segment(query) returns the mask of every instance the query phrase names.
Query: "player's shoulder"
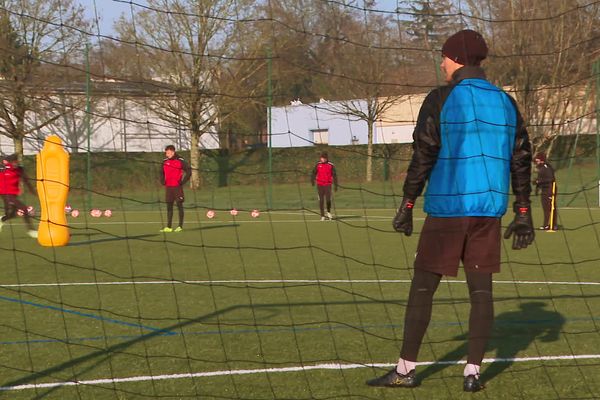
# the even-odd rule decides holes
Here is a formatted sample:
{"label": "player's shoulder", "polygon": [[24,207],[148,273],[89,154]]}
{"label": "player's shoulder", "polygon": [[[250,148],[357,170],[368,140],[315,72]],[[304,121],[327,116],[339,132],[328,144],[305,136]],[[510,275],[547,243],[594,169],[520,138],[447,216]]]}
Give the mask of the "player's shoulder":
{"label": "player's shoulder", "polygon": [[329,161],[328,160],[326,164],[331,165],[329,166],[334,166],[334,163],[333,163]]}

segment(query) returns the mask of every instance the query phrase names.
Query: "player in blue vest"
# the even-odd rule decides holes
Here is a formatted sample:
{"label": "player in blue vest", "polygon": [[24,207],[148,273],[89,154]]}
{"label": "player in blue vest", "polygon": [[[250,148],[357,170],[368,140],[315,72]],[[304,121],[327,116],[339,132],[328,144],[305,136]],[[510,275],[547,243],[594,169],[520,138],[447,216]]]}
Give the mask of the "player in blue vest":
{"label": "player in blue vest", "polygon": [[441,67],[448,85],[437,88],[428,94],[420,110],[414,134],[413,154],[403,189],[404,197],[393,223],[394,229],[408,236],[412,235],[412,209],[427,183],[423,210],[428,214],[420,236],[405,318],[403,346],[397,366],[385,375],[367,382],[370,386],[399,387],[413,387],[418,385],[415,370],[418,352],[431,317],[433,296],[443,275],[456,276],[461,260],[467,277],[471,307],[469,323],[468,358],[464,372],[463,391],[474,392],[484,389],[479,374],[482,361],[493,323],[492,274],[500,271],[501,239],[501,218],[507,210],[510,184],[516,197],[514,205],[515,217],[505,233],[505,238],[513,237],[513,249],[524,249],[534,241],[534,231],[530,208],[532,148],[522,118],[513,99],[488,81],[480,64],[487,56],[488,49],[483,37],[475,31],[463,30],[450,37],[443,46]]}

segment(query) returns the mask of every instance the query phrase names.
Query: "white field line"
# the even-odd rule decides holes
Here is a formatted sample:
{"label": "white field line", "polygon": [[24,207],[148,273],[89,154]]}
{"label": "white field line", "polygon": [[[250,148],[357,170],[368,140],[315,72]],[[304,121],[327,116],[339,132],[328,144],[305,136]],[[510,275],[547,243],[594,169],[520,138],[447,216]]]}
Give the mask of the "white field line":
{"label": "white field line", "polygon": [[[89,380],[42,383],[0,387],[0,391],[19,391],[35,389],[53,388],[71,386],[112,384],[123,383],[167,380],[214,377],[222,376],[283,373],[308,371],[315,370],[346,370],[368,368],[388,368],[396,365],[389,363],[353,364],[329,363],[320,364],[275,368],[252,369],[238,370],[227,370],[203,372],[159,375],[141,376],[118,378],[109,378]],[[587,355],[569,355],[511,358],[492,358],[484,359],[482,363],[505,363],[547,361],[570,361],[592,359],[600,359],[600,354],[591,354]],[[423,366],[437,364],[452,365],[465,364],[467,361],[461,360],[459,361],[440,361],[418,362],[417,365]]]}
{"label": "white field line", "polygon": [[[145,281],[119,281],[97,282],[71,282],[49,283],[0,284],[0,288],[48,287],[79,286],[109,286],[132,285],[164,285],[179,284],[202,285],[235,284],[409,284],[412,280],[372,280],[368,279],[346,280],[339,279],[319,280],[302,279],[292,280],[275,280],[263,279],[261,280],[187,280],[183,281],[169,280]],[[494,284],[519,285],[558,285],[581,286],[600,286],[600,282],[549,281],[532,281],[494,280]],[[441,283],[456,284],[465,284],[466,280],[442,280]]]}

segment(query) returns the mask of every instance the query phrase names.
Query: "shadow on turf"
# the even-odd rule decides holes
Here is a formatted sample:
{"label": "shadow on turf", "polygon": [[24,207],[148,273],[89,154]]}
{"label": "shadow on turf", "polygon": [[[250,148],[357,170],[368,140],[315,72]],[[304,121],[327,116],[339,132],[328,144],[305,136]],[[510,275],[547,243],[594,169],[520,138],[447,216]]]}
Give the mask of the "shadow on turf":
{"label": "shadow on turf", "polygon": [[67,246],[78,246],[109,242],[136,239],[141,239],[151,237],[158,236],[158,234],[143,234],[145,235],[123,236],[116,236],[108,238],[90,240],[86,241],[76,242],[70,242]]}
{"label": "shadow on turf", "polygon": [[71,233],[70,235],[71,237],[82,236],[88,236],[86,237],[101,235],[104,233],[98,232],[91,232],[89,233]]}
{"label": "shadow on turf", "polygon": [[[487,348],[487,356],[492,357],[491,351],[496,350],[495,359],[505,359],[499,362],[494,362],[484,369],[481,377],[484,382],[490,381],[511,366],[513,362],[505,360],[515,358],[522,351],[527,349],[534,341],[551,342],[557,341],[566,319],[558,312],[545,309],[546,303],[538,301],[533,301],[520,304],[520,310],[502,313],[495,317],[493,333]],[[453,338],[458,341],[464,341],[461,345],[438,360],[448,362],[464,359],[467,354],[467,334]],[[451,364],[432,364],[419,373],[419,380],[423,380],[451,366]]]}
{"label": "shadow on turf", "polygon": [[342,221],[344,220],[348,220],[361,219],[363,218],[363,216],[357,215],[350,215],[348,216],[337,216],[333,219]]}
{"label": "shadow on turf", "polygon": [[227,228],[239,227],[241,225],[237,223],[233,223],[231,224],[225,224],[211,225],[207,225],[189,229],[186,228],[184,231],[201,231],[214,229]]}
{"label": "shadow on turf", "polygon": [[[544,309],[546,303],[538,301],[531,301],[520,305],[521,310],[501,314],[496,317],[494,331],[488,350],[497,349],[496,358],[513,358],[521,351],[527,348],[533,341],[538,340],[549,342],[558,340],[565,319],[560,313]],[[69,371],[70,377],[60,376],[60,381],[76,381],[108,360],[115,354],[127,354],[127,350],[133,346],[161,336],[167,336],[178,335],[185,327],[203,322],[250,306],[244,305],[234,305],[191,319],[186,320],[101,349],[97,349],[88,353],[18,379],[3,383],[1,387],[9,387],[34,383],[39,379],[57,376],[62,372]],[[484,381],[490,380],[509,367],[512,363],[508,362],[492,363],[483,373],[482,377]],[[455,361],[463,358],[466,353],[466,335],[462,335],[454,339],[464,341],[461,346],[445,355],[440,361]],[[344,304],[349,302],[313,302],[260,305],[254,304],[253,308],[269,307],[314,306]],[[419,374],[418,379],[423,380],[449,366],[436,364],[428,367]],[[58,386],[49,389],[45,392],[39,391],[34,398],[40,400],[62,387]],[[351,303],[360,304],[368,304],[372,301],[360,301]],[[76,367],[80,368],[75,372]]]}
{"label": "shadow on turf", "polygon": [[[107,238],[90,240],[86,241],[76,242],[72,242],[67,245],[69,246],[78,246],[95,244],[109,242],[128,240],[143,239],[151,237],[155,237],[160,235],[160,232],[155,234],[148,234],[129,236],[115,236]],[[228,225],[224,225],[206,226],[195,228],[189,229],[185,229],[186,232],[195,231],[201,231],[221,228],[225,228],[238,227],[240,224],[230,224]],[[87,234],[74,234],[70,236],[89,236],[102,234],[104,233],[93,233]],[[177,235],[177,233],[173,233],[173,235]]]}

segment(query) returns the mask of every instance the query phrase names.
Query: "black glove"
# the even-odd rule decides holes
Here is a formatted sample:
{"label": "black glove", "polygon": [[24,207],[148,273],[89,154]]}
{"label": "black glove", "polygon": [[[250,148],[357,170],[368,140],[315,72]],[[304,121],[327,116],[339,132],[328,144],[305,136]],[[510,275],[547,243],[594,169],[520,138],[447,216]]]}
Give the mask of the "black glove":
{"label": "black glove", "polygon": [[413,219],[412,212],[414,205],[414,201],[406,199],[403,200],[392,223],[393,227],[396,232],[403,233],[407,236],[411,236],[413,229]]}
{"label": "black glove", "polygon": [[533,243],[535,235],[529,202],[515,202],[514,204],[515,218],[509,225],[504,235],[504,239],[509,239],[514,233],[513,243],[512,248],[516,250],[523,249]]}

